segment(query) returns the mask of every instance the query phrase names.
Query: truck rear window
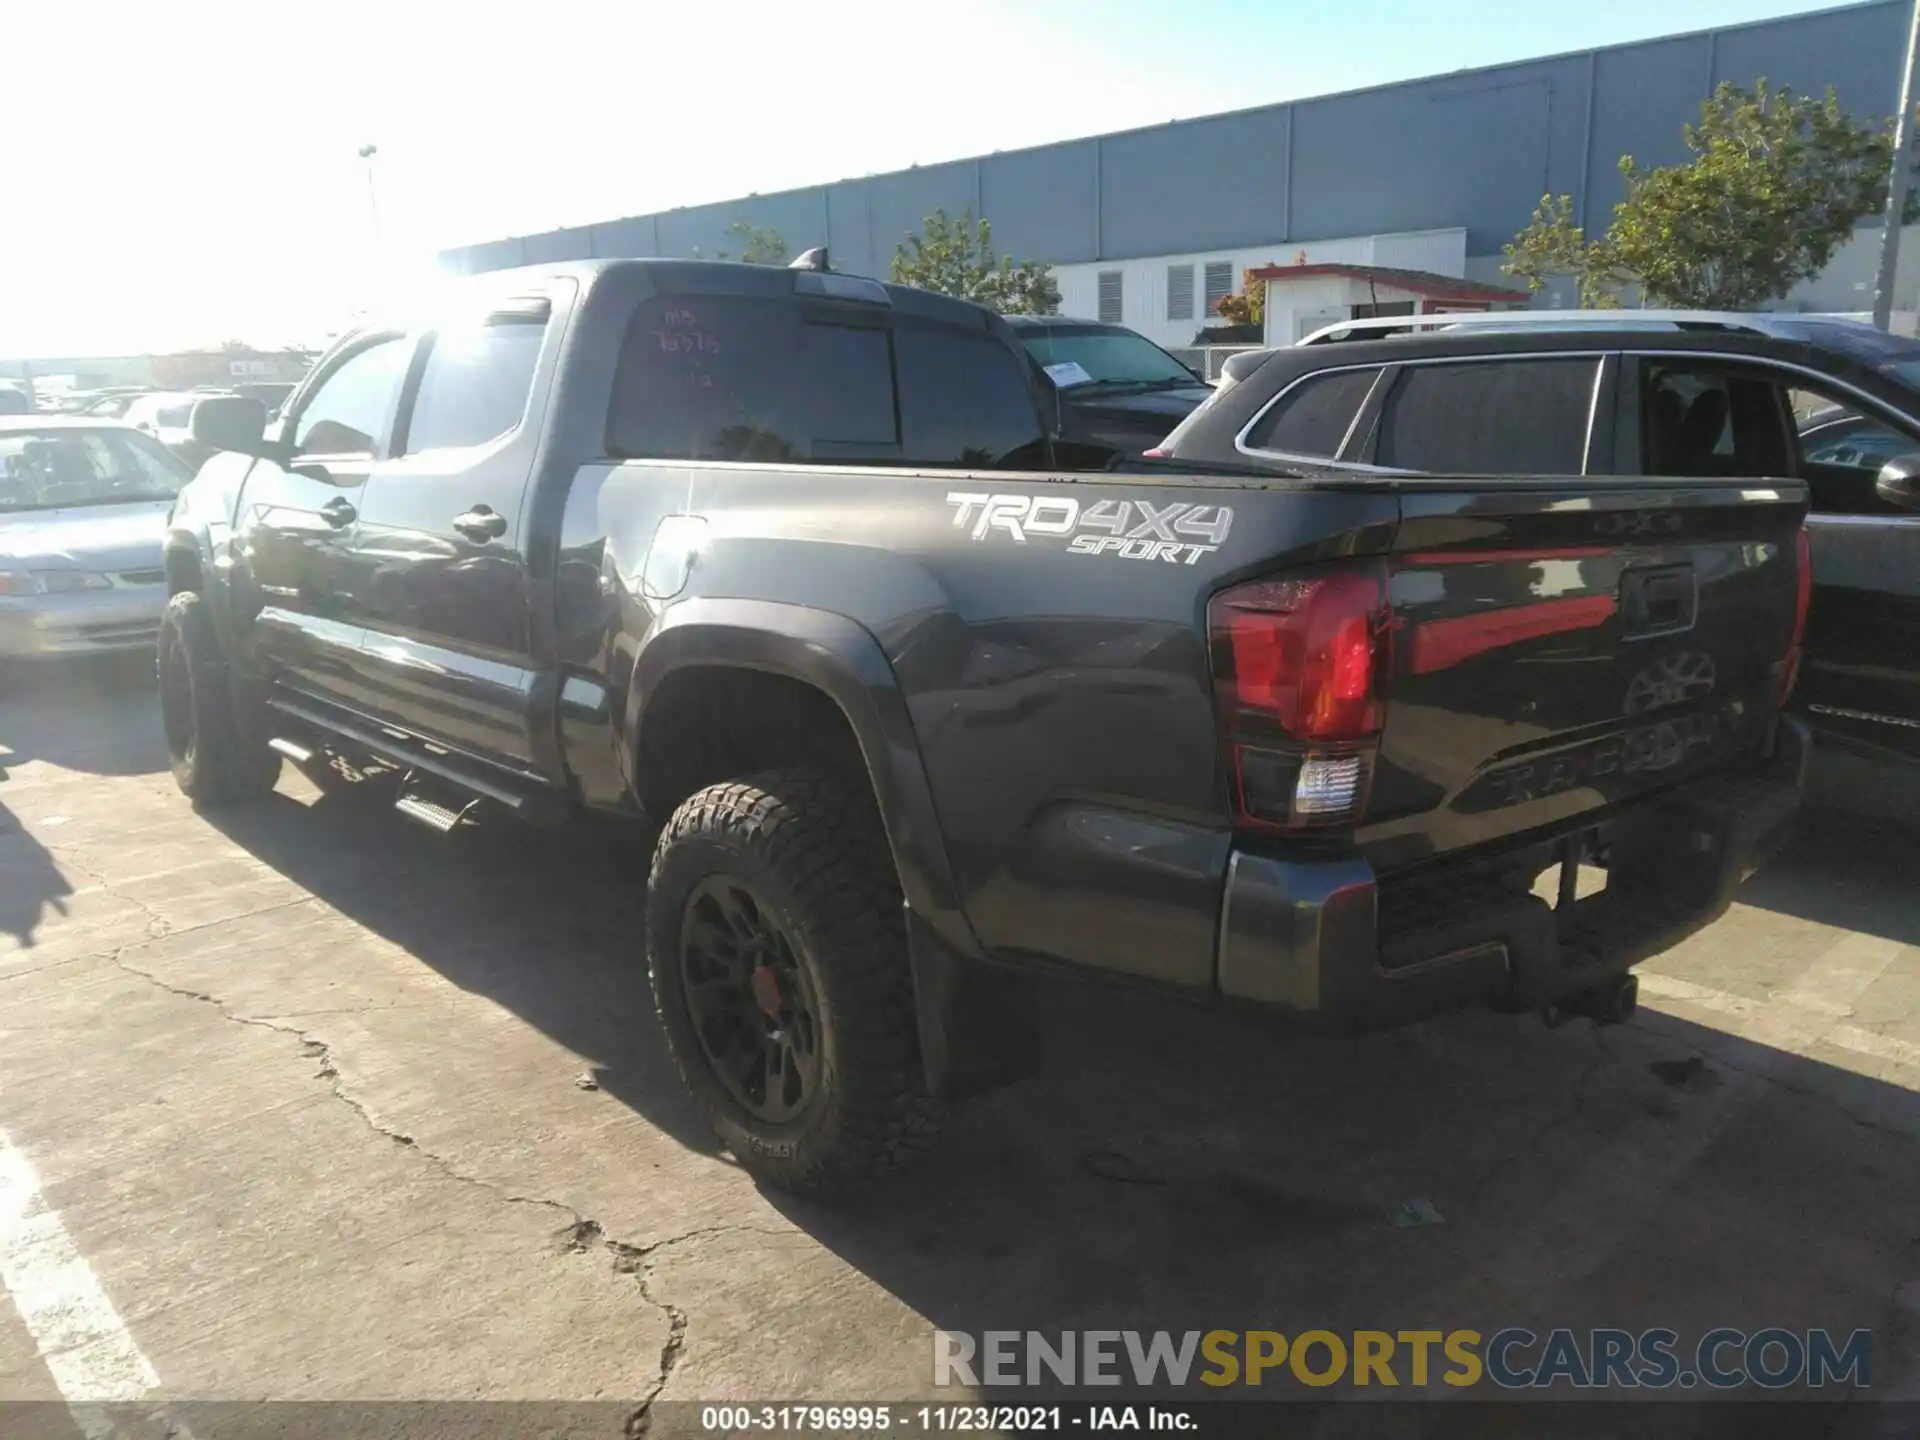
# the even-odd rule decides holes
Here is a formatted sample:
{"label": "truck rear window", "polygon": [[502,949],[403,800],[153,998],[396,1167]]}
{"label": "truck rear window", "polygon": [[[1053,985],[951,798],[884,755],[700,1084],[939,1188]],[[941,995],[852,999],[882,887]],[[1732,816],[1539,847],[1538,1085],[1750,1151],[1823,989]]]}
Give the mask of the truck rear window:
{"label": "truck rear window", "polygon": [[858,463],[985,467],[1041,463],[1046,444],[1023,364],[1012,347],[990,336],[896,318],[886,311],[819,321],[794,303],[738,296],[675,296],[642,305],[629,328],[615,384],[608,433],[609,453],[616,457],[788,463]]}

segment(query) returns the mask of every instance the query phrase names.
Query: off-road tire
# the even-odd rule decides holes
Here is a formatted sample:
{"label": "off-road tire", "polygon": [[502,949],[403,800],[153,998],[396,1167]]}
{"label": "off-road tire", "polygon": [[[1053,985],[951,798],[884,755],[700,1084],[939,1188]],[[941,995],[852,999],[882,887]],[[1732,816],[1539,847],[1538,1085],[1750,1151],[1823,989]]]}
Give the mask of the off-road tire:
{"label": "off-road tire", "polygon": [[275,787],[282,758],[268,747],[264,708],[235,684],[222,654],[204,599],[194,591],[173,595],[163,612],[158,643],[158,665],[161,705],[171,770],[181,791],[198,807],[237,803],[263,796]]}
{"label": "off-road tire", "polygon": [[[714,1130],[746,1170],[772,1187],[819,1195],[845,1194],[910,1161],[934,1140],[941,1107],[925,1093],[900,889],[871,798],[820,770],[793,767],[710,786],[689,797],[675,812],[656,845],[649,882],[646,948],[656,1005],[677,1069]],[[717,874],[751,885],[786,932],[818,1002],[825,1063],[810,1106],[789,1121],[774,1125],[749,1113],[718,1078],[695,1031],[681,963],[682,931],[694,889]]]}

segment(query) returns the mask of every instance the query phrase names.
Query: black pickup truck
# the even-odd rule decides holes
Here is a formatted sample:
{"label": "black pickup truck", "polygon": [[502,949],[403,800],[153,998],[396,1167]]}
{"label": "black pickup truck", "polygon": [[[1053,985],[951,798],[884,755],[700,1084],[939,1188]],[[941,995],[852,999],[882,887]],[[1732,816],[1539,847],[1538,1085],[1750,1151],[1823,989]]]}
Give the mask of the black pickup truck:
{"label": "black pickup truck", "polygon": [[543,824],[598,810],[656,823],[645,950],[665,1035],[689,1085],[741,1162],[770,1183],[818,1191],[857,1184],[922,1144],[942,1103],[1031,1072],[1039,1061],[1033,973],[1043,967],[1122,978],[1326,1026],[1385,1025],[1471,1002],[1612,1021],[1632,1010],[1631,965],[1711,920],[1781,834],[1799,800],[1806,732],[1782,713],[1805,614],[1804,488],[1789,482],[1363,476],[1271,462],[1068,471],[1058,463],[1029,366],[1000,318],[955,300],[817,269],[623,260],[489,275],[421,329],[364,329],[336,345],[266,433],[260,406],[241,397],[200,403],[195,434],[217,450],[170,517],[160,695],[175,776],[196,804],[242,800],[274,785],[282,759],[372,758],[402,772],[398,809],[441,830],[500,812]]}

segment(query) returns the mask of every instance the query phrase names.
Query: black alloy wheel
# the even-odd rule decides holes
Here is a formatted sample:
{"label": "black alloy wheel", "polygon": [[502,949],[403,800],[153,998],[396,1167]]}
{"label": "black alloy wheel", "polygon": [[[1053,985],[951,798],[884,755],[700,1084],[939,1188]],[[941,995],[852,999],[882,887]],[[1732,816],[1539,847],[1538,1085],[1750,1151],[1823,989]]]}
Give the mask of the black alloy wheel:
{"label": "black alloy wheel", "polygon": [[819,1093],[822,1071],[820,1006],[795,942],[751,885],[731,874],[714,874],[699,882],[687,899],[681,930],[680,967],[686,1002],[696,1036],[713,1073],[734,1101],[755,1118],[770,1123],[790,1122],[805,1113]]}

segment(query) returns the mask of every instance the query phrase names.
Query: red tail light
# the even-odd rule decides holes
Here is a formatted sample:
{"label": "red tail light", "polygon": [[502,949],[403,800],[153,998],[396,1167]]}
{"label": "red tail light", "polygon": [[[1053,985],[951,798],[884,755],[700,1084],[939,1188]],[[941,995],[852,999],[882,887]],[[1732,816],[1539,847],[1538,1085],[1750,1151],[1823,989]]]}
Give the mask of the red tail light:
{"label": "red tail light", "polygon": [[1351,562],[1237,586],[1214,597],[1208,611],[1217,698],[1238,811],[1243,820],[1283,828],[1353,821],[1363,806],[1371,774],[1373,745],[1384,723],[1389,630],[1384,563]]}
{"label": "red tail light", "polygon": [[1779,677],[1775,701],[1783,706],[1789,698],[1796,682],[1801,662],[1810,606],[1812,583],[1810,539],[1808,530],[1803,522],[1796,535],[1796,597],[1794,618],[1790,644],[1777,672]]}

